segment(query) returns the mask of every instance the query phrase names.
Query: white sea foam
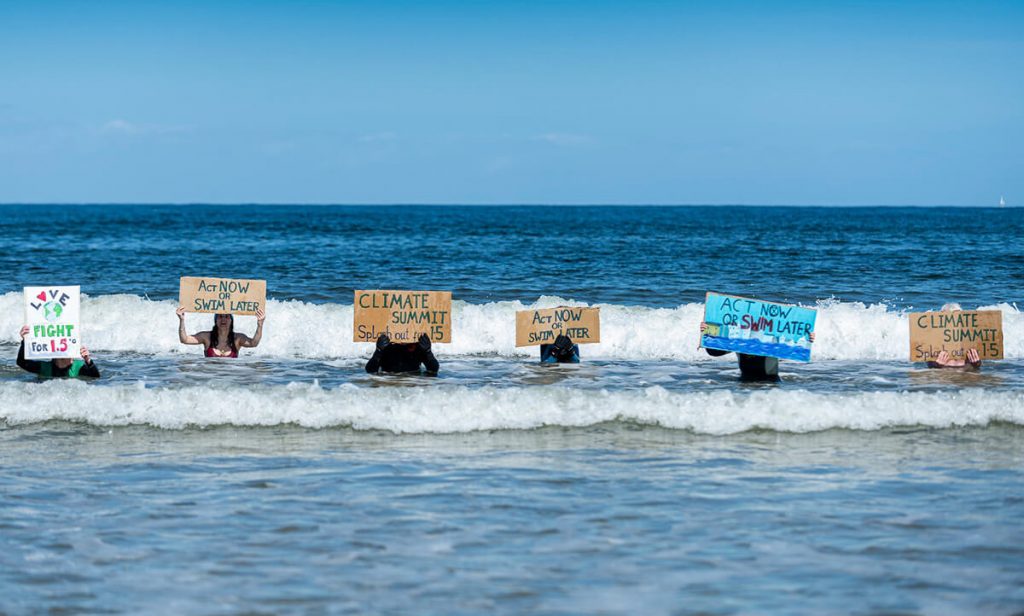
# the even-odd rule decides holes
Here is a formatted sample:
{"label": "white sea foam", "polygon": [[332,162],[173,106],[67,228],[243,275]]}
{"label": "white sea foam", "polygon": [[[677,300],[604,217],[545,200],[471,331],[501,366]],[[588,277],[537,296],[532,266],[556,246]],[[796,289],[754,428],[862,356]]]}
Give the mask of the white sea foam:
{"label": "white sea foam", "polygon": [[[602,308],[601,343],[586,346],[584,353],[587,358],[708,360],[707,354],[697,349],[699,324],[703,314],[703,304],[692,303],[670,308],[597,304]],[[372,349],[370,344],[352,342],[353,305],[269,300],[263,340],[259,347],[245,353],[265,357],[293,357],[319,359],[365,357]],[[179,344],[174,301],[153,301],[133,295],[110,295],[82,298],[83,340],[93,351],[134,351],[158,354],[181,353],[195,354],[197,349]],[[878,304],[846,303],[820,300],[812,360],[904,360],[908,357],[909,334],[907,313]],[[471,355],[526,356],[536,354],[533,347],[515,348],[514,311],[529,308],[584,304],[555,297],[542,297],[530,305],[511,300],[474,305],[455,300],[453,307],[453,343],[436,346],[437,355]],[[1002,310],[1006,358],[1024,358],[1024,316],[1016,306],[1004,303],[980,308]],[[16,343],[24,312],[22,294],[13,292],[0,296],[0,340]],[[185,320],[189,333],[207,329],[212,325],[212,315],[189,314]],[[236,331],[252,334],[255,329],[255,317],[236,317]]]}
{"label": "white sea foam", "polygon": [[10,426],[60,420],[105,426],[148,425],[169,429],[214,425],[263,426],[290,424],[313,428],[349,427],[359,430],[385,430],[397,433],[445,433],[503,429],[531,429],[547,426],[580,427],[616,420],[717,435],[737,433],[757,429],[799,433],[833,429],[874,430],[897,426],[983,426],[995,421],[1024,425],[1024,392],[975,389],[949,392],[877,392],[834,394],[773,389],[750,392],[672,392],[657,386],[641,390],[595,391],[587,392],[553,385],[519,388],[446,386],[413,388],[398,387],[362,388],[350,384],[327,390],[315,384],[292,384],[288,386],[148,388],[138,385],[98,386],[76,381],[52,381],[43,383],[11,382],[0,384],[0,415]]}

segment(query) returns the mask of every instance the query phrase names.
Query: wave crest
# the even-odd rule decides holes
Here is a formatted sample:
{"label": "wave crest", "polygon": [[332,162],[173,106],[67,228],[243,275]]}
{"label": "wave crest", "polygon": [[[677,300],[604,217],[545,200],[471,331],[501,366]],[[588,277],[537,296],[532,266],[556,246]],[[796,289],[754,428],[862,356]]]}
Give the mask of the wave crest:
{"label": "wave crest", "polygon": [[[691,303],[669,308],[599,304],[602,310],[602,342],[584,347],[585,357],[616,359],[674,359],[702,361],[710,358],[698,347],[698,328],[704,312],[702,303]],[[83,296],[83,340],[94,351],[140,352],[158,354],[196,354],[196,349],[179,344],[174,300],[154,301],[131,295],[109,295],[93,297]],[[319,359],[367,357],[372,351],[372,345],[351,342],[353,311],[351,304],[313,304],[295,300],[269,301],[262,345],[245,353],[256,356]],[[879,304],[845,303],[820,299],[812,360],[906,360],[909,354],[908,313]],[[529,305],[515,300],[476,304],[455,301],[453,305],[453,343],[436,347],[438,355],[491,355],[517,357],[535,355],[534,347],[515,348],[514,313],[518,310],[562,305],[583,306],[587,304],[546,296]],[[980,308],[1003,310],[1005,356],[1010,359],[1024,357],[1024,317],[1016,306],[1004,303]],[[23,313],[22,293],[13,292],[0,296],[0,339],[16,343]],[[213,315],[188,314],[185,323],[189,333],[209,329]],[[236,331],[251,333],[255,330],[255,317],[236,317]]]}
{"label": "wave crest", "polygon": [[630,422],[713,435],[733,434],[757,429],[798,433],[832,429],[875,430],[898,426],[983,426],[995,421],[1024,425],[1024,392],[996,392],[978,389],[949,392],[870,392],[840,395],[801,391],[770,390],[751,392],[671,392],[657,385],[642,390],[585,392],[558,386],[519,388],[480,387],[362,388],[350,384],[327,390],[315,384],[292,384],[288,386],[149,388],[140,385],[96,386],[76,381],[54,381],[43,383],[9,383],[0,385],[0,407],[9,426],[52,421],[72,421],[104,426],[148,425],[168,429],[221,425],[264,426],[291,424],[311,428],[352,428],[358,430],[384,430],[396,433],[457,433],[493,430],[526,430],[549,426],[582,427],[608,422]]}

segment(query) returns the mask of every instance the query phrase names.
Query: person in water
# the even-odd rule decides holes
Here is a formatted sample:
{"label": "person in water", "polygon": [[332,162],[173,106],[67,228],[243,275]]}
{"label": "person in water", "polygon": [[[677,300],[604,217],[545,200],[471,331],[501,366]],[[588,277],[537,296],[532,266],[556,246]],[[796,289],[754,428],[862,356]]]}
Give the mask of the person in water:
{"label": "person in water", "polygon": [[27,371],[45,378],[70,378],[91,377],[96,378],[100,377],[100,372],[92,361],[88,349],[84,346],[80,347],[81,360],[73,360],[69,358],[59,358],[41,361],[25,359],[25,338],[31,330],[27,325],[20,330],[21,342],[16,362],[18,366]]}
{"label": "person in water", "polygon": [[391,343],[390,338],[385,334],[381,334],[377,339],[375,351],[365,366],[366,372],[373,374],[382,373],[396,373],[419,372],[423,366],[428,376],[436,376],[439,371],[439,363],[431,351],[431,342],[427,334],[421,334],[416,343],[403,344]]}
{"label": "person in water", "polygon": [[580,363],[579,349],[577,345],[567,336],[560,334],[552,344],[548,344],[540,345],[540,361],[544,364],[569,363]]}
{"label": "person in water", "polygon": [[[741,353],[737,353],[738,360],[742,381],[753,382],[776,382],[780,380],[778,369],[779,362],[778,358],[752,355]],[[707,354],[716,357],[727,355],[733,351],[713,349],[704,347]],[[700,325],[700,331],[702,336],[706,333],[707,324],[702,321]],[[814,343],[815,336],[814,332],[809,332],[809,342]]]}
{"label": "person in water", "polygon": [[255,348],[259,345],[262,335],[265,312],[261,309],[256,311],[257,327],[255,334],[251,337],[234,331],[234,322],[232,314],[215,314],[214,325],[211,330],[190,335],[185,331],[185,307],[179,307],[176,312],[179,319],[179,339],[182,344],[191,345],[203,344],[205,357],[222,357],[237,358],[239,349],[243,347]]}
{"label": "person in water", "polygon": [[[966,349],[965,357],[961,359],[953,359],[947,351],[941,351],[935,360],[927,362],[928,368],[944,368],[968,371],[977,370],[981,368],[982,361],[976,348]],[[949,303],[942,306],[941,312],[961,311],[962,307],[957,303]]]}

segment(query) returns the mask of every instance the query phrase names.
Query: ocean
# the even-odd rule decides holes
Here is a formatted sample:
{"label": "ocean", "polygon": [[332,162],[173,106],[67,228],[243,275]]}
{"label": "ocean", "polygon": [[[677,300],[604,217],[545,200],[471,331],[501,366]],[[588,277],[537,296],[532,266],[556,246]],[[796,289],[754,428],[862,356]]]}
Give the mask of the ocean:
{"label": "ocean", "polygon": [[[531,206],[5,205],[0,210],[0,421],[0,613],[415,613],[660,614],[835,613],[1016,614],[1024,610],[1024,210],[1016,208]],[[697,346],[707,290],[818,308],[811,363],[782,361],[780,383],[741,383],[735,357],[712,358]],[[374,345],[351,342],[354,289],[443,289],[453,292],[453,343],[434,345],[442,370],[437,378],[369,375],[362,369]],[[236,360],[202,358],[201,347],[179,345],[175,312],[179,277],[194,275],[266,279],[269,294],[263,341]],[[25,286],[81,284],[83,340],[104,376],[96,381],[39,381],[15,365]],[[908,314],[948,303],[1003,312],[1005,358],[974,373],[932,370],[909,362]],[[562,305],[601,307],[601,343],[582,345],[580,365],[540,366],[536,347],[515,348],[514,311]],[[209,330],[213,315],[189,314],[188,331]],[[253,333],[255,317],[237,317],[236,332]]]}

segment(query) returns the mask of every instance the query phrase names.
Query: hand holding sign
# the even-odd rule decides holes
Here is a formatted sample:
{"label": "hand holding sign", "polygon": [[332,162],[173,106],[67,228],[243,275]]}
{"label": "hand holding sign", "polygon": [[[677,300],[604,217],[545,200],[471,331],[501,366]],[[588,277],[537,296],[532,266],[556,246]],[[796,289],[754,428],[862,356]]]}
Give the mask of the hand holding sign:
{"label": "hand holding sign", "polygon": [[[910,362],[932,362],[940,366],[968,363],[979,366],[982,359],[1003,359],[1003,349],[1002,312],[997,310],[991,311],[956,311],[911,313],[909,318],[910,338]],[[977,361],[971,361],[970,356],[977,356]]]}
{"label": "hand holding sign", "polygon": [[451,292],[437,291],[355,290],[354,297],[353,342],[372,342],[385,334],[392,343],[415,344],[425,334],[430,342],[447,343],[451,341]]}

